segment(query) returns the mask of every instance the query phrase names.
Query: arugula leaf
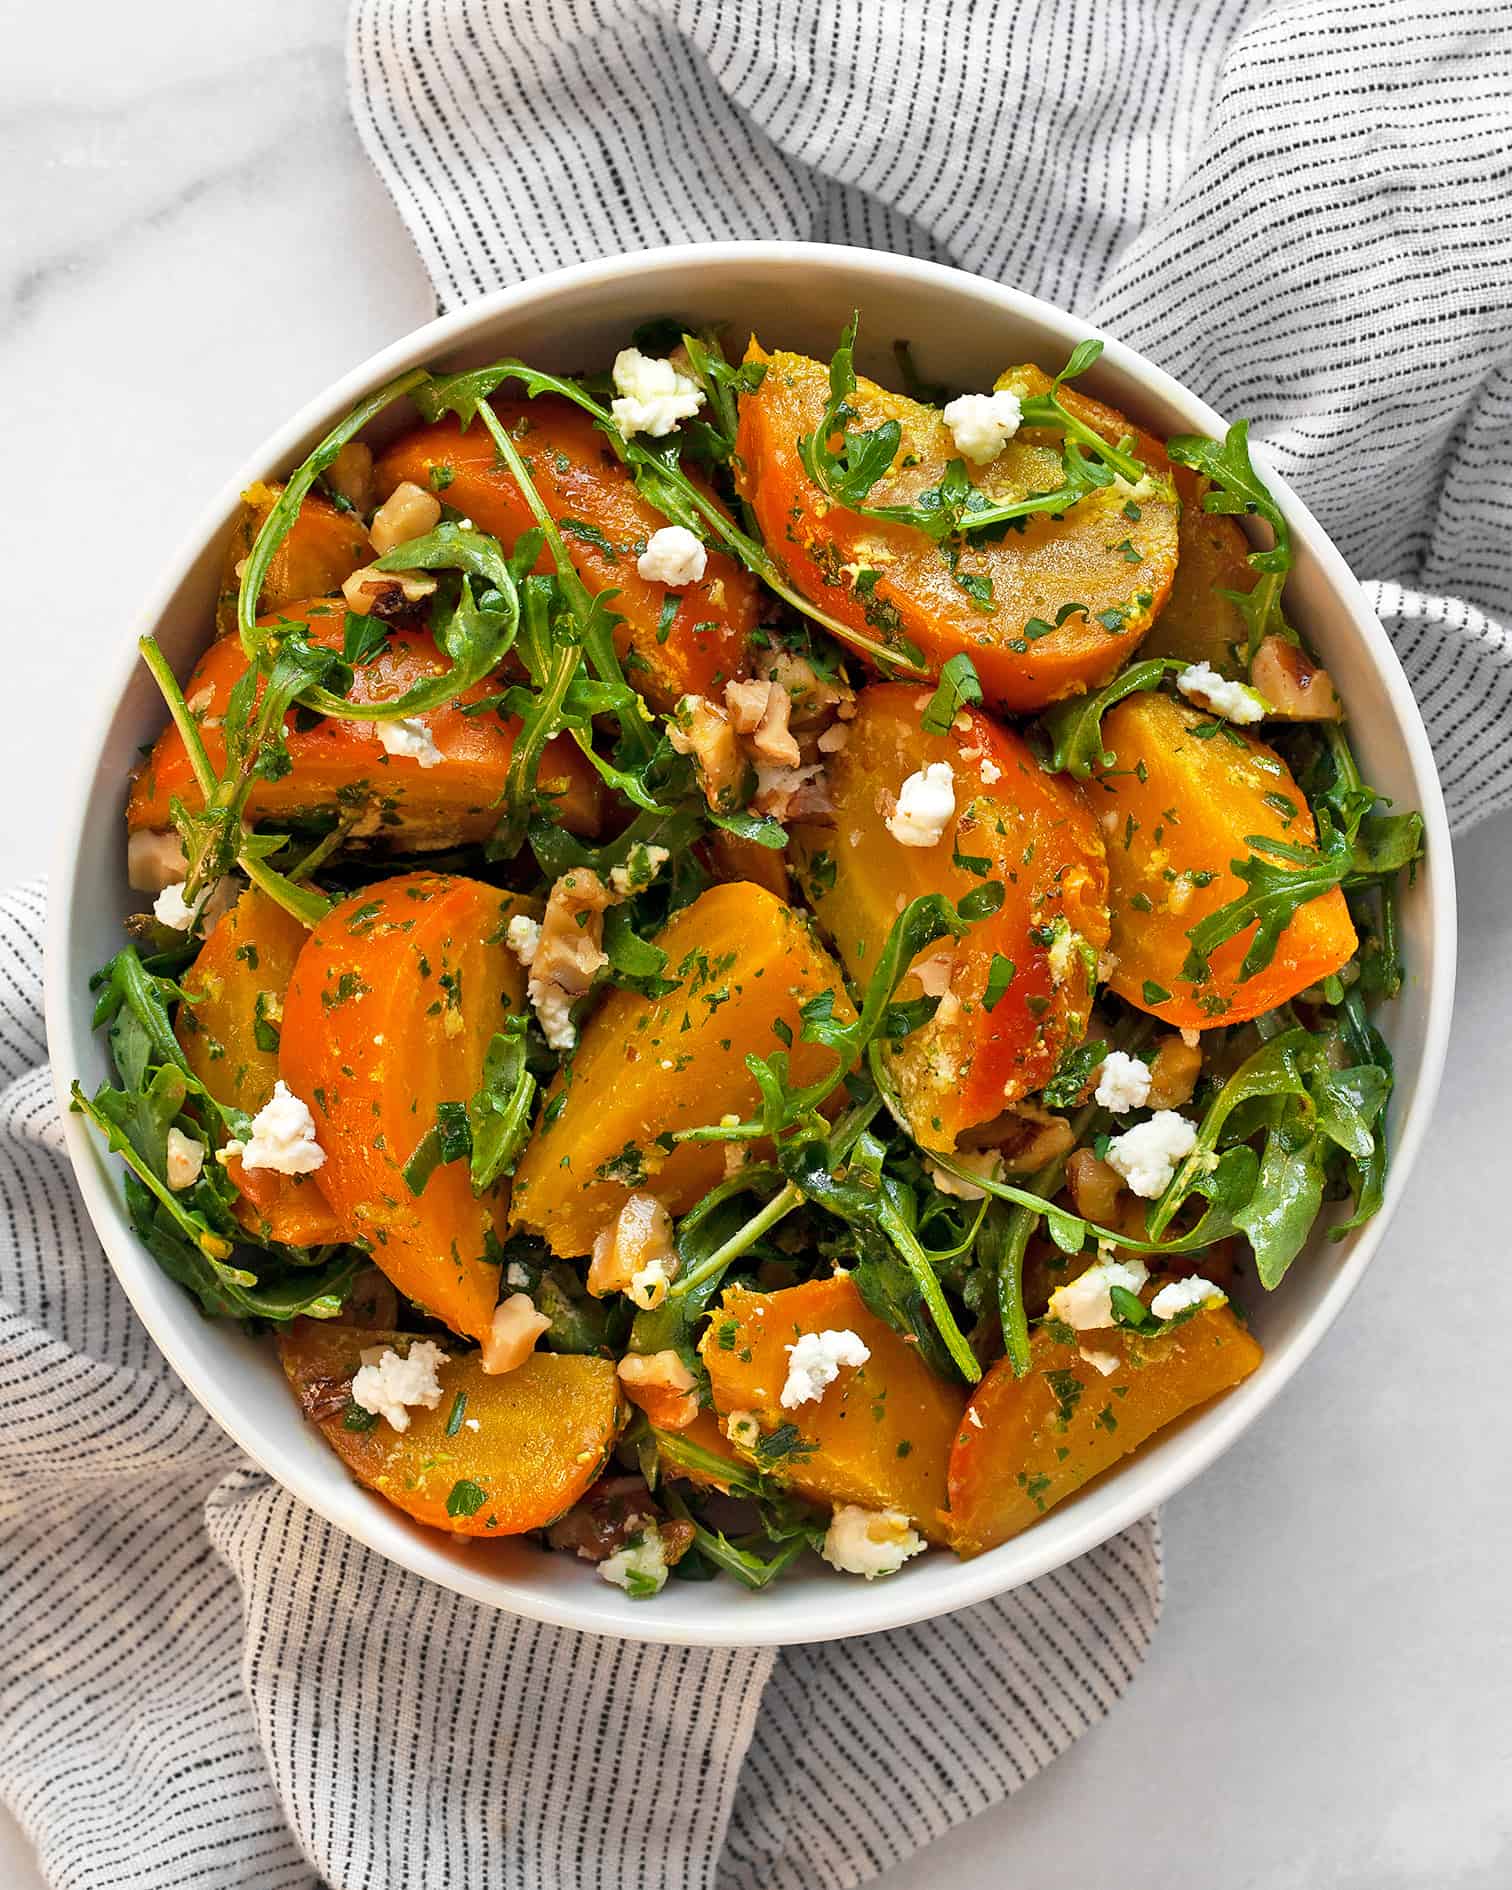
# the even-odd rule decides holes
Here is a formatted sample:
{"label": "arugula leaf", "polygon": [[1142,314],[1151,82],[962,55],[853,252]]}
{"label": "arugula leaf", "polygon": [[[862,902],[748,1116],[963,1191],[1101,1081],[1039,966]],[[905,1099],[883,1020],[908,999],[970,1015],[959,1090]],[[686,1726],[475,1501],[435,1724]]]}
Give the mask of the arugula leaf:
{"label": "arugula leaf", "polygon": [[957,715],[963,708],[983,702],[983,690],[973,662],[968,654],[960,652],[948,659],[942,669],[939,683],[921,718],[921,728],[925,733],[940,736],[949,732]]}
{"label": "arugula leaf", "polygon": [[1129,664],[1096,694],[1070,698],[1050,706],[1040,717],[1052,740],[1050,754],[1041,764],[1047,773],[1067,772],[1079,779],[1088,779],[1095,771],[1114,767],[1117,757],[1104,749],[1101,734],[1101,719],[1109,709],[1132,694],[1154,690],[1166,675],[1187,667],[1180,658],[1155,658]]}
{"label": "arugula leaf", "polygon": [[481,1086],[467,1104],[467,1119],[471,1136],[471,1184],[478,1195],[495,1184],[501,1176],[511,1172],[529,1134],[537,1081],[526,1065],[526,1019],[515,1015],[491,1039],[485,1055]]}
{"label": "arugula leaf", "polygon": [[1248,654],[1251,659],[1266,635],[1277,634],[1296,640],[1281,611],[1281,592],[1293,562],[1290,530],[1286,520],[1252,462],[1248,441],[1248,421],[1234,422],[1221,443],[1199,436],[1177,435],[1166,442],[1170,459],[1205,476],[1213,487],[1202,497],[1203,510],[1211,514],[1260,516],[1271,529],[1273,546],[1247,554],[1247,562],[1261,577],[1251,593],[1222,592],[1241,611],[1248,625]]}

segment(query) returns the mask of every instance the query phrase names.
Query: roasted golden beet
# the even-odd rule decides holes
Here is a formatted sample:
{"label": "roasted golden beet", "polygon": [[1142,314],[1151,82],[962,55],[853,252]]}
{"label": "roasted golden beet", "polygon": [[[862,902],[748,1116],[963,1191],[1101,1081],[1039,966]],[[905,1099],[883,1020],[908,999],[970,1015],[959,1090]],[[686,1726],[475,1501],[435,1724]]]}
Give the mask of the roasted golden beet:
{"label": "roasted golden beet", "polygon": [[[547,396],[532,401],[500,399],[493,404],[518,446],[545,508],[560,525],[569,556],[591,590],[615,590],[612,607],[622,620],[616,643],[629,680],[655,707],[669,711],[685,693],[719,697],[726,681],[747,673],[747,642],[757,620],[755,580],[730,555],[710,549],[703,579],[679,588],[641,578],[635,561],[653,533],[668,523],[643,496],[589,416],[570,402]],[[480,423],[465,431],[449,418],[400,438],[382,456],[375,471],[380,495],[405,480],[431,490],[508,546],[536,521]],[[679,600],[667,625],[662,620],[669,596]],[[544,553],[539,570],[553,568]]]}
{"label": "roasted golden beet", "polygon": [[[258,609],[273,615],[299,600],[333,595],[352,572],[371,561],[375,554],[362,519],[313,491],[304,498],[294,521],[272,559],[264,579]],[[256,483],[243,494],[242,508],[228,536],[217,609],[217,628],[222,634],[235,628],[241,564],[249,555],[262,526],[282,492],[282,486]]]}
{"label": "roasted golden beet", "polygon": [[[486,680],[448,706],[415,719],[425,724],[442,759],[426,768],[415,758],[388,754],[371,723],[323,717],[306,729],[291,719],[287,744],[293,769],[275,780],[257,779],[247,802],[248,818],[254,821],[325,820],[343,811],[361,814],[354,834],[414,852],[483,839],[494,830],[518,722],[494,714],[465,715],[462,708],[489,694],[494,685]],[[168,827],[173,796],[196,808],[202,803],[182,738],[170,722],[133,782],[127,813],[128,830]],[[555,821],[572,832],[596,833],[602,800],[599,779],[570,739],[558,736],[544,750],[538,777],[539,790],[553,797]],[[209,759],[217,771],[224,766],[225,741],[221,726],[232,689],[247,666],[239,641],[233,635],[211,645],[184,686],[186,698],[198,716]],[[355,671],[352,701],[386,700],[448,667],[426,631],[396,628],[374,662]],[[308,624],[312,643],[340,647],[345,616],[341,604],[314,598],[288,608],[279,617]]]}
{"label": "roasted golden beet", "polygon": [[[806,1446],[766,1465],[805,1495],[829,1503],[902,1511],[929,1538],[940,1541],[948,1457],[965,1408],[965,1389],[938,1378],[905,1339],[867,1309],[848,1274],[838,1274],[766,1295],[731,1288],[713,1314],[700,1347],[718,1411],[754,1414],[764,1435],[792,1423]],[[801,1333],[843,1329],[858,1335],[871,1355],[864,1366],[842,1370],[820,1399],[788,1410],[780,1402],[789,1364],[787,1350]]]}
{"label": "roasted golden beet", "polygon": [[1179,559],[1172,588],[1142,648],[1141,656],[1171,656],[1193,665],[1206,661],[1222,675],[1247,681],[1246,667],[1234,654],[1247,646],[1248,628],[1238,608],[1224,592],[1248,593],[1259,579],[1246,562],[1249,544],[1234,517],[1203,512],[1200,500],[1209,483],[1183,466],[1171,468],[1182,508],[1178,537]]}
{"label": "roasted golden beet", "polygon": [[1250,926],[1212,954],[1207,980],[1197,985],[1182,975],[1193,926],[1246,890],[1231,868],[1252,853],[1245,836],[1263,836],[1310,848],[1317,840],[1311,809],[1283,761],[1269,746],[1217,718],[1159,693],[1142,693],[1117,704],[1102,720],[1102,748],[1116,759],[1091,782],[1090,799],[1102,826],[1108,857],[1113,989],[1127,1001],[1173,1025],[1198,1028],[1231,1024],[1272,1009],[1347,962],[1358,944],[1342,892],[1334,890],[1301,906],[1283,932],[1271,964],[1243,982],[1238,974],[1255,928]]}
{"label": "roasted golden beet", "polygon": [[[271,1098],[278,1073],[277,1041],[284,997],[294,965],[309,935],[303,925],[261,892],[249,888],[213,928],[182,982],[192,1001],[180,1004],[175,1021],[176,1034],[192,1071],[218,1103],[254,1114]],[[227,1168],[243,1196],[236,1210],[250,1230],[291,1245],[318,1245],[341,1238],[341,1230],[323,1194],[310,1176],[286,1176],[264,1168],[245,1171],[234,1157]]]}
{"label": "roasted golden beet", "polygon": [[716,1124],[726,1112],[748,1117],[759,1104],[758,1088],[745,1063],[747,1053],[767,1057],[788,1047],[793,1082],[813,1082],[835,1067],[834,1052],[801,1040],[800,1006],[824,990],[834,992],[837,1017],[852,1018],[839,971],[798,914],[760,886],[742,881],[713,887],[674,916],[655,941],[669,956],[663,976],[678,979],[676,991],[654,1000],[621,988],[610,991],[587,1022],[571,1064],[553,1082],[536,1131],[516,1170],[512,1213],[516,1225],[545,1236],[559,1255],[584,1255],[636,1186],[647,1188],[675,1215],[688,1211],[724,1174],[724,1144],[683,1143],[668,1153],[658,1139],[685,1128]]}
{"label": "roasted golden beet", "polygon": [[[1139,449],[1154,476],[1135,502],[1128,487],[1115,484],[1095,492],[1058,519],[1041,513],[993,543],[979,543],[961,554],[954,572],[941,548],[914,526],[867,519],[831,503],[807,477],[797,443],[820,425],[829,393],[825,364],[786,352],[768,356],[753,342],[747,359],[768,364],[759,390],[741,397],[737,463],[742,494],[753,508],[767,545],[798,591],[871,642],[912,641],[935,672],[957,652],[970,654],[992,705],[1025,712],[1097,686],[1127,659],[1160,608],[1175,573],[1178,511],[1159,444],[1140,434]],[[895,418],[903,429],[899,455],[867,500],[873,506],[907,504],[938,484],[958,449],[939,412],[861,379],[854,399],[856,431]],[[995,499],[1012,500],[1055,489],[1062,481],[1059,437],[1025,429],[988,466],[967,468],[972,482]],[[1068,407],[1111,439],[1135,431],[1123,417],[1068,390],[1062,393]],[[1026,393],[1044,392],[1050,383],[1038,368],[1015,368],[998,383]],[[992,606],[983,610],[956,580],[961,576],[990,579]],[[1083,607],[1045,634],[1065,606]],[[1122,509],[1137,504],[1136,520]]]}
{"label": "roasted golden beet", "polygon": [[1261,1349],[1226,1306],[1200,1311],[1167,1334],[1147,1339],[1121,1328],[1084,1334],[1085,1349],[1119,1359],[1109,1376],[1082,1358],[1079,1344],[1063,1342],[1047,1324],[1032,1339],[1030,1371],[1017,1380],[1007,1359],[997,1361],[976,1389],[958,1431],[949,1464],[949,1508],[942,1520],[948,1542],[963,1556],[972,1556],[1008,1540],[1179,1416],[1241,1381],[1261,1363]]}
{"label": "roasted golden beet", "polygon": [[[280,1330],[278,1339],[283,1368],[304,1410],[354,1477],[421,1523],[454,1533],[480,1537],[513,1535],[544,1527],[572,1506],[596,1480],[627,1416],[611,1360],[589,1356],[535,1353],[511,1373],[486,1375],[477,1352],[450,1353],[437,1373],[443,1395],[433,1410],[411,1405],[408,1430],[396,1432],[383,1417],[371,1420],[351,1402],[350,1387],[364,1350],[390,1348],[405,1354],[417,1335],[301,1319]],[[362,1428],[348,1427],[349,1412]]]}
{"label": "roasted golden beet", "polygon": [[[955,901],[990,878],[1004,885],[1004,904],[954,945],[948,938],[926,949],[918,961],[941,1008],[888,1057],[916,1138],[927,1147],[950,1149],[963,1129],[986,1122],[1049,1079],[1064,1048],[1084,1037],[1091,998],[1089,971],[1108,938],[1105,861],[1096,824],[1076,784],[1041,771],[1023,740],[980,711],[963,711],[947,735],[926,735],[919,724],[930,690],[897,683],[874,685],[861,692],[845,745],[827,764],[835,826],[795,828],[792,849],[794,871],[859,988],[870,978],[895,915],[912,898],[936,891]],[[908,846],[895,839],[885,820],[906,777],[937,762],[952,767],[957,811],[936,846]],[[1014,967],[989,1011],[985,1004],[996,960]],[[901,1001],[918,997],[923,987],[915,976],[899,987]]]}
{"label": "roasted golden beet", "polygon": [[507,1194],[501,1187],[475,1198],[465,1161],[438,1165],[416,1197],[401,1172],[446,1101],[466,1103],[479,1088],[488,1044],[510,1014],[524,1009],[524,971],[503,940],[510,915],[539,912],[539,903],[518,898],[473,880],[416,873],[383,881],[341,903],[314,929],[295,966],[284,1007],[278,1071],[291,1091],[310,1106],[326,1161],[315,1175],[346,1234],[370,1242],[373,1259],[399,1290],[457,1331],[481,1340],[488,1332],[499,1289],[498,1237],[503,1233]]}

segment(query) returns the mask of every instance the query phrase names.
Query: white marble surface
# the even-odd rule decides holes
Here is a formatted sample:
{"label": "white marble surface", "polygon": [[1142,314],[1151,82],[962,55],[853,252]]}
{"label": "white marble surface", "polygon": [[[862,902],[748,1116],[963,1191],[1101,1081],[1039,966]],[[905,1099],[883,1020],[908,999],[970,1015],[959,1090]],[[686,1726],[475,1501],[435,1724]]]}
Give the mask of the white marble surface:
{"label": "white marble surface", "polygon": [[[1009,1880],[1059,1890],[1117,1883],[1124,1890],[1476,1890],[1512,1884],[1512,1613],[1505,1603],[1512,1523],[1505,1417],[1506,1137],[1512,1082],[1505,971],[1512,916],[1512,820],[1479,829],[1458,851],[1464,904],[1460,1006],[1444,1100],[1412,1194],[1366,1287],[1278,1409],[1166,1513],[1169,1589],[1164,1622],[1143,1675],[1116,1714],[1009,1804],[888,1877],[889,1890],[987,1890]],[[78,697],[209,491],[273,424],[337,372],[429,314],[429,292],[404,231],[364,159],[345,115],[340,0],[165,0],[134,10],[95,0],[37,9],[4,0],[0,84],[0,379],[5,391],[4,562],[12,604],[6,644],[11,715],[0,755],[0,879],[40,871],[53,840],[45,794]],[[26,1840],[0,1811],[0,1884],[33,1890]]]}

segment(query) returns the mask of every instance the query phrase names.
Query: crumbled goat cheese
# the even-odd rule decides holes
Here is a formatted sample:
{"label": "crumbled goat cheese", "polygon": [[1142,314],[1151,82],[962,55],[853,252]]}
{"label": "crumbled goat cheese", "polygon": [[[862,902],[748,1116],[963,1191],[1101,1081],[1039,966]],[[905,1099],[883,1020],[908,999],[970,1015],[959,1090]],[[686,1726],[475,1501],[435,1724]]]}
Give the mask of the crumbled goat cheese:
{"label": "crumbled goat cheese", "polygon": [[856,1505],[844,1504],[835,1509],[821,1549],[822,1558],[840,1572],[856,1574],[870,1580],[896,1572],[906,1560],[922,1552],[927,1546],[903,1513],[895,1510],[870,1511]]}
{"label": "crumbled goat cheese", "polygon": [[414,759],[423,770],[440,764],[445,759],[434,741],[429,725],[417,717],[377,721],[374,726],[380,744],[389,756]]}
{"label": "crumbled goat cheese", "polygon": [[520,963],[528,969],[539,946],[542,928],[540,922],[526,914],[516,914],[509,920],[506,932],[506,943]]}
{"label": "crumbled goat cheese", "polygon": [[175,830],[170,829],[141,829],[129,835],[127,845],[128,883],[132,891],[157,894],[174,882],[183,883],[188,865],[181,838]]}
{"label": "crumbled goat cheese", "polygon": [[1150,1068],[1145,1062],[1122,1051],[1114,1050],[1109,1054],[1100,1067],[1094,1099],[1098,1105],[1118,1115],[1144,1106],[1148,1099],[1151,1083]]}
{"label": "crumbled goat cheese", "polygon": [[1118,1354],[1111,1352],[1094,1350],[1078,1345],[1078,1356],[1085,1363],[1091,1366],[1103,1376],[1112,1375],[1122,1362]]}
{"label": "crumbled goat cheese", "polygon": [[169,1188],[176,1192],[191,1186],[198,1178],[203,1166],[205,1151],[204,1145],[198,1140],[188,1136],[176,1127],[169,1127],[166,1139],[166,1177]]}
{"label": "crumbled goat cheese", "polygon": [[1220,1306],[1226,1303],[1227,1297],[1222,1290],[1201,1276],[1193,1275],[1178,1281],[1171,1282],[1161,1288],[1151,1301],[1150,1310],[1158,1318],[1164,1320],[1172,1319],[1191,1308]]}
{"label": "crumbled goat cheese", "polygon": [[886,818],[887,829],[901,845],[919,848],[933,847],[938,844],[955,812],[954,777],[950,764],[939,761],[907,777],[899,790],[895,811]]}
{"label": "crumbled goat cheese", "polygon": [[1246,724],[1258,722],[1264,717],[1268,706],[1265,700],[1257,691],[1242,683],[1225,678],[1208,663],[1204,661],[1181,670],[1176,679],[1178,690],[1200,706],[1232,722]]}
{"label": "crumbled goat cheese", "polygon": [[1140,1260],[1132,1259],[1127,1261],[1099,1260],[1072,1281],[1056,1289],[1049,1299],[1048,1314],[1076,1331],[1100,1329],[1114,1325],[1110,1292],[1116,1285],[1136,1295],[1148,1281],[1148,1269]]}
{"label": "crumbled goat cheese", "polygon": [[432,1340],[414,1339],[405,1357],[390,1348],[368,1347],[361,1354],[361,1364],[351,1383],[352,1403],[371,1413],[383,1417],[396,1432],[408,1431],[410,1420],[408,1406],[436,1409],[443,1392],[436,1372],[448,1357]]}
{"label": "crumbled goat cheese", "polygon": [[747,1409],[729,1412],[723,1423],[724,1432],[728,1440],[739,1449],[754,1451],[761,1438],[761,1431],[758,1417]]}
{"label": "crumbled goat cheese", "polygon": [[678,373],[669,360],[647,356],[635,347],[618,352],[613,367],[613,382],[618,397],[611,402],[611,412],[617,426],[626,437],[641,433],[660,438],[673,431],[680,421],[695,414],[703,404],[703,391],[692,381]]}
{"label": "crumbled goat cheese", "polygon": [[531,1282],[529,1271],[519,1261],[511,1261],[506,1271],[506,1284],[518,1290],[529,1291]]}
{"label": "crumbled goat cheese", "polygon": [[650,885],[670,856],[669,849],[659,846],[636,843],[625,863],[611,869],[609,877],[612,889],[619,899],[626,899]]}
{"label": "crumbled goat cheese", "polygon": [[954,399],[943,409],[942,418],[951,431],[957,450],[974,464],[984,465],[994,459],[1017,432],[1022,422],[1021,402],[1018,396],[1006,389],[990,394],[965,394]]}
{"label": "crumbled goat cheese", "polygon": [[1048,961],[1053,983],[1058,987],[1070,984],[1074,968],[1083,963],[1082,949],[1086,941],[1062,918],[1055,921],[1054,936],[1048,952]]}
{"label": "crumbled goat cheese", "polygon": [[253,1118],[251,1137],[240,1151],[243,1169],[266,1169],[289,1175],[307,1174],[321,1168],[327,1156],[318,1143],[313,1116],[307,1104],[288,1090],[281,1078],[275,1084],[273,1096]]}
{"label": "crumbled goat cheese", "polygon": [[1163,1110],[1109,1142],[1105,1158],[1136,1195],[1150,1200],[1159,1197],[1171,1181],[1177,1165],[1191,1153],[1197,1138],[1196,1126],[1172,1110]]}
{"label": "crumbled goat cheese", "polygon": [[[926,1160],[926,1168],[935,1187],[941,1193],[969,1203],[986,1199],[986,1191]],[[954,1158],[960,1166],[985,1179],[996,1180],[1000,1178],[1001,1161],[997,1150],[986,1149],[979,1151],[958,1152]]]}
{"label": "crumbled goat cheese", "polygon": [[625,1590],[633,1599],[648,1599],[659,1593],[666,1583],[668,1571],[661,1535],[655,1526],[648,1523],[630,1543],[597,1565],[597,1572],[600,1578]]}
{"label": "crumbled goat cheese", "polygon": [[208,889],[201,892],[192,907],[184,901],[184,880],[167,885],[158,895],[153,906],[154,917],[161,923],[175,930],[187,932],[192,928],[209,896]]}
{"label": "crumbled goat cheese", "polygon": [[698,582],[706,574],[707,554],[703,541],[692,531],[682,526],[672,525],[657,529],[649,539],[645,550],[637,557],[637,571],[642,579],[671,586],[684,586]]}
{"label": "crumbled goat cheese", "polygon": [[989,756],[983,756],[980,763],[980,773],[982,781],[988,785],[993,785],[1001,779],[1002,769]]}
{"label": "crumbled goat cheese", "polygon": [[795,1343],[786,1347],[789,1363],[786,1380],[780,1394],[780,1403],[786,1409],[794,1409],[806,1403],[820,1400],[828,1386],[836,1379],[842,1366],[859,1368],[870,1358],[869,1349],[856,1333],[847,1329],[829,1329],[815,1333],[802,1333]]}

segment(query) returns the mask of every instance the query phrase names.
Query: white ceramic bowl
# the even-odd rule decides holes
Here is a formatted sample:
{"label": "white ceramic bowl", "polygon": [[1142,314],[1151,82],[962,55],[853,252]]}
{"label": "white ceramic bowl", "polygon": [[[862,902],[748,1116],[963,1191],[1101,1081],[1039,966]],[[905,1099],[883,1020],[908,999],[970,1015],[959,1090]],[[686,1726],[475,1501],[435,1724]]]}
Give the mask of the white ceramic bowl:
{"label": "white ceramic bowl", "polygon": [[[135,1308],[184,1382],[249,1455],[314,1510],[391,1560],[477,1601],[580,1630],[638,1639],[717,1645],[786,1644],[874,1632],[956,1609],[1026,1582],[1086,1551],[1148,1512],[1214,1461],[1271,1401],[1320,1340],[1361,1278],[1408,1180],[1438,1088],[1450,1017],[1455,959],[1455,919],[1450,845],[1440,790],[1422,723],[1395,654],[1344,562],[1297,497],[1272,473],[1271,485],[1291,524],[1298,558],[1288,601],[1341,687],[1367,777],[1401,807],[1419,807],[1427,824],[1427,863],[1402,901],[1407,988],[1380,1018],[1398,1065],[1390,1119],[1395,1151],[1384,1209],[1368,1227],[1335,1247],[1318,1238],[1280,1290],[1251,1308],[1267,1357],[1250,1379],[1003,1547],[968,1563],[934,1552],[875,1585],[836,1575],[811,1559],[762,1595],[728,1583],[670,1584],[655,1603],[634,1603],[579,1562],[516,1543],[461,1545],[420,1527],[352,1482],[290,1397],[272,1348],[203,1318],[136,1240],[125,1215],[117,1172],[78,1116],[64,1118],[78,1181],[107,1254]],[[51,891],[47,1030],[59,1094],[77,1074],[88,1089],[107,1077],[106,1051],[91,1033],[87,976],[120,944],[120,918],[136,904],[125,885],[122,811],[129,768],[165,719],[155,688],[135,657],[135,635],[154,631],[182,676],[208,640],[224,537],[246,484],[286,472],[359,396],[418,362],[453,368],[512,354],[561,370],[603,364],[640,320],[662,313],[732,325],[739,343],[752,328],[767,342],[827,356],[852,308],[863,310],[861,369],[888,379],[892,339],[911,337],[922,374],[964,386],[987,386],[1005,364],[1031,358],[1053,369],[1089,331],[1086,323],[1025,295],[944,267],[841,247],[736,243],[670,249],[579,265],[502,292],[419,330],[346,375],[265,442],[217,497],[145,608],[79,737],[80,760]],[[1158,433],[1221,433],[1225,422],[1194,395],[1112,337],[1085,385]]]}

